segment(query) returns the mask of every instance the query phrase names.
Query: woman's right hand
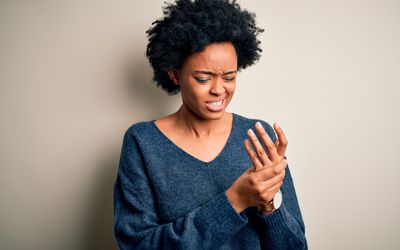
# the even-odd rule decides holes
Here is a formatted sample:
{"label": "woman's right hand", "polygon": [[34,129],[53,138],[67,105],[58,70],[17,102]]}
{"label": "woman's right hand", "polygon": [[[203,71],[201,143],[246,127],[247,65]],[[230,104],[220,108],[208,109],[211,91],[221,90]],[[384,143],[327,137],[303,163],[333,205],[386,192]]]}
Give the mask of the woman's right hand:
{"label": "woman's right hand", "polygon": [[285,172],[284,170],[287,165],[287,160],[284,159],[272,168],[266,168],[256,171],[255,172],[253,166],[246,170],[231,186],[225,193],[238,214],[248,207],[254,206],[260,203],[265,203],[273,199],[276,192],[278,192],[283,183]]}
{"label": "woman's right hand", "polygon": [[267,155],[251,128],[248,133],[256,152],[255,153],[250,144],[246,139],[245,144],[246,150],[253,164],[253,165],[244,172],[231,186],[226,192],[228,198],[235,210],[239,213],[248,207],[254,206],[260,203],[265,203],[271,201],[282,185],[285,174],[285,169],[287,165],[287,161],[284,156],[288,142],[281,128],[275,123],[275,130],[278,137],[276,144],[274,144],[260,123],[256,123],[256,129],[270,155]]}

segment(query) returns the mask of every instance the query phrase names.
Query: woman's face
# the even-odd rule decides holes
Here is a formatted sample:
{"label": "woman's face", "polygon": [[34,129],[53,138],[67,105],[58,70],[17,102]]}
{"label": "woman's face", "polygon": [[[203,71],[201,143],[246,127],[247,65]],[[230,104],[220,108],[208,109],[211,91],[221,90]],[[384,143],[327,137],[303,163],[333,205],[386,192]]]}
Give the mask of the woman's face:
{"label": "woman's face", "polygon": [[237,56],[234,46],[229,42],[223,43],[214,43],[207,46],[202,52],[193,54],[188,57],[183,64],[180,70],[172,70],[168,72],[175,83],[180,85],[180,90],[184,108],[195,115],[204,119],[220,119],[224,114],[226,108],[230,102],[234,93],[236,85],[237,67]]}

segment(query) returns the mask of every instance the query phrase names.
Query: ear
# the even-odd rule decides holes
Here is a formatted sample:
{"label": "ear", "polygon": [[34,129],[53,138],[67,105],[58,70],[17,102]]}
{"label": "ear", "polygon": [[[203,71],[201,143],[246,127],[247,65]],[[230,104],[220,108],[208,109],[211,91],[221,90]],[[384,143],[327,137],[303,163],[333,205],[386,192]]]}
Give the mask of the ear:
{"label": "ear", "polygon": [[179,85],[179,71],[176,69],[169,69],[167,72],[169,76],[174,83],[174,84]]}

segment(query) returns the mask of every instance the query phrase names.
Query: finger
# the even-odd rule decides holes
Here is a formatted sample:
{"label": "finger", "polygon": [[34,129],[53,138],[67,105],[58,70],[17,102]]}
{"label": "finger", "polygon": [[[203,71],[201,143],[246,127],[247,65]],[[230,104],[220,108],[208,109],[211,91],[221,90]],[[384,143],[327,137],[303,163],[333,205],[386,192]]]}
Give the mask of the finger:
{"label": "finger", "polygon": [[255,171],[254,170],[254,166],[250,166],[249,168],[245,170],[245,173],[249,175],[253,174]]}
{"label": "finger", "polygon": [[260,122],[257,122],[256,125],[256,129],[262,140],[269,154],[269,157],[272,162],[277,162],[275,161],[279,160],[278,153],[277,153],[275,145],[271,139],[268,134],[263,127]]}
{"label": "finger", "polygon": [[287,160],[285,159],[278,164],[272,167],[268,168],[264,168],[258,172],[258,176],[260,180],[265,182],[275,177],[276,176],[278,176],[284,172],[287,165]]}
{"label": "finger", "polygon": [[257,156],[253,150],[250,144],[249,140],[246,139],[244,142],[244,143],[247,153],[249,156],[253,164],[255,172],[256,171],[257,171],[263,168],[263,167]]}
{"label": "finger", "polygon": [[273,199],[274,195],[278,192],[283,184],[283,181],[280,180],[267,187],[261,194],[257,194],[257,193],[253,196],[257,197],[256,199],[264,203],[267,202],[268,202]]}
{"label": "finger", "polygon": [[278,123],[276,121],[274,124],[274,128],[278,137],[278,139],[276,142],[276,146],[278,154],[283,158],[284,155],[288,144],[288,141],[282,129]]}
{"label": "finger", "polygon": [[252,129],[248,129],[248,134],[254,147],[258,157],[263,166],[268,166],[272,165],[272,163],[269,159],[264,149]]}
{"label": "finger", "polygon": [[270,179],[264,182],[262,182],[264,187],[266,191],[270,191],[274,189],[274,187],[280,183],[283,184],[284,179],[285,175],[285,171],[283,171],[278,175],[277,175]]}
{"label": "finger", "polygon": [[267,192],[271,192],[275,193],[278,192],[283,184],[283,181],[280,181],[278,182],[269,189],[268,188]]}

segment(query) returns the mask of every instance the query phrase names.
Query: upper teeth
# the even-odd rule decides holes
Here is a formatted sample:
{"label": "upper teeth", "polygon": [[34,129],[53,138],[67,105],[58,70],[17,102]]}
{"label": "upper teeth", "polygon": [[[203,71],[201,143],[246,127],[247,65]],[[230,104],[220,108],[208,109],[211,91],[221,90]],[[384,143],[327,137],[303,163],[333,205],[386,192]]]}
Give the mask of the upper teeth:
{"label": "upper teeth", "polygon": [[222,102],[223,100],[216,102],[208,102],[209,105],[214,106],[218,106],[222,105]]}

